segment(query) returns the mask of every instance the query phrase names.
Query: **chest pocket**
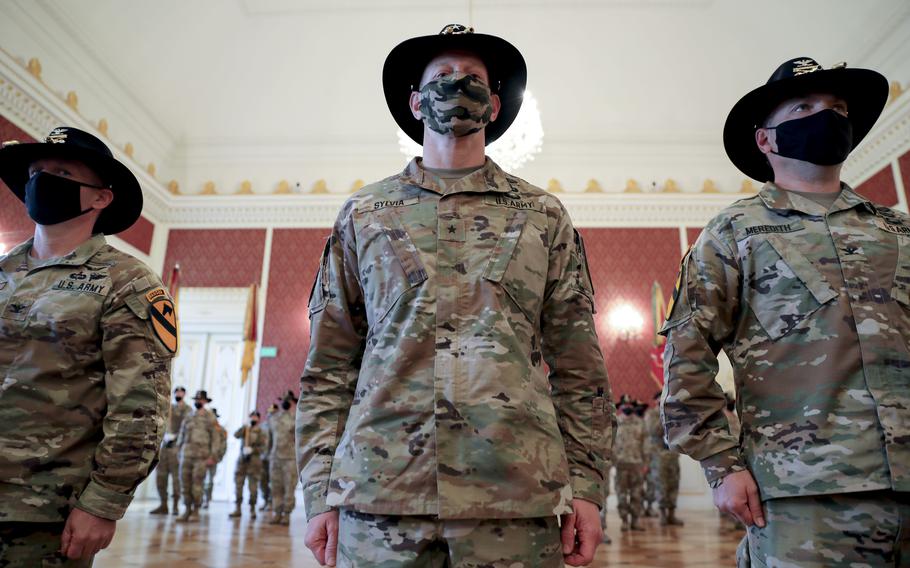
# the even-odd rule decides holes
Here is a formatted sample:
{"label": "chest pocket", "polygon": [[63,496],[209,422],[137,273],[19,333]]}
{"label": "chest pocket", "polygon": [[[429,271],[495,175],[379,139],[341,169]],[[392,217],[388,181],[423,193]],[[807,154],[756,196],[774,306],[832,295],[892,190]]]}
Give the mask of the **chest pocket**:
{"label": "chest pocket", "polygon": [[897,235],[898,247],[898,255],[894,278],[893,286],[891,292],[891,297],[906,309],[910,309],[910,235]]}
{"label": "chest pocket", "polygon": [[837,295],[824,276],[811,262],[795,248],[787,246],[775,237],[770,236],[757,245],[753,253],[754,270],[748,275],[745,284],[747,295],[746,301],[770,338],[776,340],[786,335],[799,326],[823,305],[833,300]]}
{"label": "chest pocket", "polygon": [[366,227],[369,242],[365,251],[366,256],[361,259],[361,279],[370,327],[375,326],[383,321],[406,293],[426,281],[428,277],[418,250],[394,209],[389,208],[369,215]]}
{"label": "chest pocket", "polygon": [[500,286],[511,301],[524,315],[530,323],[535,324],[539,318],[542,300],[544,295],[548,265],[548,251],[538,233],[546,230],[534,226],[527,211],[518,210],[512,214],[491,253],[483,274],[483,278]]}

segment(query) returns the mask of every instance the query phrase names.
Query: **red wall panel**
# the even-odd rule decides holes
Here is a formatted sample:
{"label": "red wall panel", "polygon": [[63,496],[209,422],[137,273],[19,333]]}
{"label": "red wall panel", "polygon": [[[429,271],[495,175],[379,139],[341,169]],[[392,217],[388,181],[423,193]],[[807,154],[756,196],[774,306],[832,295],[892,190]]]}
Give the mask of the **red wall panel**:
{"label": "red wall panel", "polygon": [[901,177],[906,197],[906,202],[910,205],[910,151],[908,151],[899,158],[898,163]]}
{"label": "red wall panel", "polygon": [[[20,243],[32,237],[34,233],[34,224],[29,218],[24,205],[8,188],[4,183],[0,180],[0,251],[8,250]],[[24,143],[36,142],[35,140],[4,117],[0,116],[0,142],[15,140]]]}
{"label": "red wall panel", "polygon": [[[670,299],[681,255],[678,229],[610,229],[579,229],[585,241],[591,275],[595,286],[596,320],[599,339],[603,350],[615,400],[624,394],[647,401],[651,400],[658,387],[650,377],[650,355],[655,332],[651,312],[651,285],[656,281],[661,285],[665,299]],[[617,332],[610,328],[609,319],[612,311],[627,303],[641,315],[645,322],[640,337],[623,340]]]}
{"label": "red wall panel", "polygon": [[128,229],[115,235],[146,254],[150,254],[155,225],[143,216],[140,216],[138,220]]}
{"label": "red wall panel", "polygon": [[265,310],[264,328],[262,334],[264,346],[274,346],[278,348],[278,357],[261,359],[257,403],[258,409],[262,412],[275,401],[278,396],[290,389],[299,394],[299,380],[305,364],[309,346],[309,322],[307,304],[326,239],[331,232],[330,228],[320,229],[276,229],[273,233],[269,278],[269,287]]}
{"label": "red wall panel", "polygon": [[891,166],[888,165],[861,184],[856,188],[857,192],[875,203],[891,207],[898,203],[898,199],[896,185]]}
{"label": "red wall panel", "polygon": [[694,245],[694,244],[700,235],[703,229],[699,228],[693,228],[689,227],[691,228],[686,228],[687,240],[687,247]]}
{"label": "red wall panel", "polygon": [[179,263],[181,268],[179,280],[179,286],[196,287],[243,287],[260,282],[262,269],[266,233],[266,229],[179,229],[169,231],[167,250],[163,275],[167,278],[175,264]]}

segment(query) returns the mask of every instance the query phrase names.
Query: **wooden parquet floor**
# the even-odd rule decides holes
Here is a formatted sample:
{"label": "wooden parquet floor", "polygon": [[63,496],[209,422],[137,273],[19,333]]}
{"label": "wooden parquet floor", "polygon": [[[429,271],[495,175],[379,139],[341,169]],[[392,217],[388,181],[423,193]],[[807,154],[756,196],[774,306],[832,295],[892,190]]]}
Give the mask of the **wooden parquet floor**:
{"label": "wooden parquet floor", "polygon": [[[209,568],[245,567],[262,568],[277,566],[301,568],[314,568],[318,566],[303,542],[305,523],[302,507],[295,511],[289,527],[269,525],[262,513],[255,522],[244,516],[240,521],[227,518],[233,506],[223,502],[213,504],[211,508],[203,513],[199,523],[179,524],[174,516],[160,517],[147,514],[155,503],[135,503],[118,526],[116,536],[110,547],[96,557],[94,568]],[[726,567],[735,565],[735,549],[741,534],[721,534],[718,516],[713,511],[681,511],[680,517],[685,518],[686,526],[679,528],[660,528],[657,519],[645,519],[646,533],[621,533],[615,511],[611,511],[608,531],[614,542],[610,545],[601,545],[592,567],[617,566],[642,568],[687,567]]]}

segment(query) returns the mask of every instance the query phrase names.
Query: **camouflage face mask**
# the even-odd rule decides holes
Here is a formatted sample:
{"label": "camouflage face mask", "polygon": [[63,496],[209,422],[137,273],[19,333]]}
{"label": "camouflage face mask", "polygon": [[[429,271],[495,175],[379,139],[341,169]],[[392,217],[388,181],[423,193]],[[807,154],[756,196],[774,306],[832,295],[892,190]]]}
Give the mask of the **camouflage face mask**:
{"label": "camouflage face mask", "polygon": [[420,110],[424,121],[431,130],[440,134],[461,137],[480,131],[489,123],[493,111],[490,86],[470,75],[459,76],[453,73],[428,82],[420,91]]}

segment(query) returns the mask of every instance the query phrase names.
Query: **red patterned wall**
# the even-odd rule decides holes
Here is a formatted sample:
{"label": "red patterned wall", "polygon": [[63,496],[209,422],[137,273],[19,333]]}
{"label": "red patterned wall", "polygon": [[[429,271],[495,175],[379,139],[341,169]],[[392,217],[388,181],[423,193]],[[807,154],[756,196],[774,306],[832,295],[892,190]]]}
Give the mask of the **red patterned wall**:
{"label": "red patterned wall", "polygon": [[180,268],[179,286],[196,287],[244,287],[260,282],[264,252],[266,229],[176,229],[169,232],[164,269],[165,279],[169,276],[174,265],[179,262]]}
{"label": "red patterned wall", "polygon": [[266,302],[262,345],[278,347],[278,357],[260,359],[260,369],[257,407],[262,412],[282,394],[290,389],[299,394],[299,380],[305,364],[309,345],[309,322],[307,304],[326,239],[329,235],[330,228],[322,229],[275,229],[273,234],[268,296]]}
{"label": "red patterned wall", "polygon": [[693,245],[702,232],[702,228],[693,228],[689,227],[691,228],[686,228],[687,241],[687,247]]}
{"label": "red patterned wall", "polygon": [[891,166],[888,165],[861,184],[856,188],[857,192],[869,199],[875,203],[890,207],[898,204],[898,199],[896,185]]}
{"label": "red patterned wall", "polygon": [[[649,376],[650,355],[654,333],[651,311],[651,285],[655,280],[661,285],[665,299],[670,299],[680,258],[680,241],[678,229],[611,229],[579,229],[584,239],[596,296],[596,319],[598,332],[610,378],[614,398],[627,393],[634,398],[650,401],[658,387]],[[629,304],[640,313],[645,322],[640,338],[623,340],[609,326],[609,318],[612,311],[624,304]]]}
{"label": "red patterned wall", "polygon": [[[30,238],[34,232],[34,224],[28,216],[23,203],[11,193],[5,184],[0,180],[0,251],[7,250]],[[17,127],[4,117],[0,116],[0,142],[15,140],[23,143],[36,142],[33,138]]]}
{"label": "red patterned wall", "polygon": [[899,158],[898,163],[901,177],[908,205],[910,202],[910,150]]}
{"label": "red patterned wall", "polygon": [[138,220],[127,230],[115,235],[146,254],[150,254],[155,225],[143,216],[140,216]]}

